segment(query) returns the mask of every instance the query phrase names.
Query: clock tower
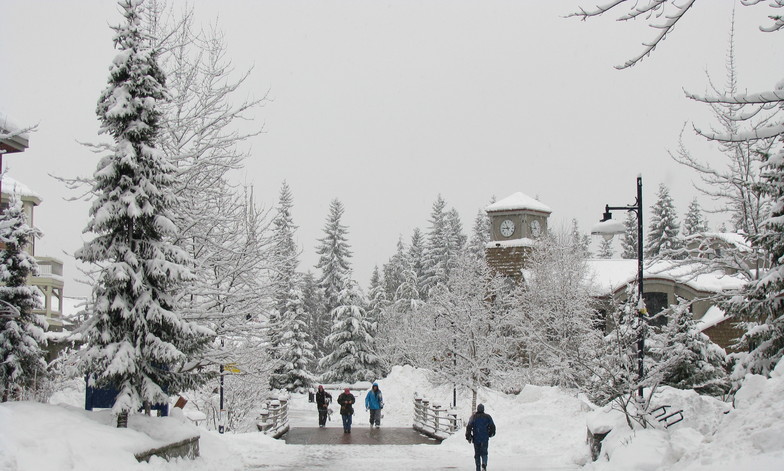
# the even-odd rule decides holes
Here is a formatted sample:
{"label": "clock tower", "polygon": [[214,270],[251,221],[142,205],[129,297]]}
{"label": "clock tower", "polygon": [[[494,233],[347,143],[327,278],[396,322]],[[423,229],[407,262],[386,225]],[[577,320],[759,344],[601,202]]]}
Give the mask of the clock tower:
{"label": "clock tower", "polygon": [[486,257],[489,265],[502,274],[518,280],[521,276],[527,254],[535,244],[537,239],[547,232],[548,218],[552,211],[548,206],[522,193],[519,192],[490,205],[486,209],[491,225],[491,239],[486,248]]}

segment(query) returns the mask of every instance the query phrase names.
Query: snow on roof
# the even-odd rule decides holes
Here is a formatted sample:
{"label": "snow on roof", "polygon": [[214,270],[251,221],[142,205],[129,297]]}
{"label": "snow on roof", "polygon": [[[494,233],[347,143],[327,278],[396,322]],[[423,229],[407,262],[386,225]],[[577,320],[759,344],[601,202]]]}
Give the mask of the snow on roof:
{"label": "snow on roof", "polygon": [[[0,111],[0,135],[7,134],[11,134],[18,131],[23,128],[10,120],[6,114]],[[29,139],[28,133],[23,133],[17,136],[25,140]]]}
{"label": "snow on roof", "polygon": [[700,241],[706,239],[710,239],[722,241],[736,248],[741,251],[748,252],[753,251],[749,243],[746,239],[746,234],[737,232],[703,232],[701,233],[694,234],[686,238],[687,243],[691,240],[696,240]]}
{"label": "snow on roof", "polygon": [[[742,278],[726,274],[720,271],[709,273],[695,273],[698,266],[693,264],[671,261],[659,261],[652,263],[646,263],[643,268],[644,279],[656,278],[668,280],[686,285],[698,291],[707,292],[718,292],[741,288],[745,282]],[[614,292],[635,281],[637,274],[637,259],[594,259],[588,261],[589,276],[593,284],[596,295],[606,295]]]}
{"label": "snow on roof", "polygon": [[529,238],[520,238],[518,239],[514,239],[499,241],[491,241],[486,244],[485,248],[508,247],[534,247],[538,242],[534,240]]}
{"label": "snow on roof", "polygon": [[552,210],[546,205],[535,199],[520,192],[517,192],[505,198],[486,207],[486,212],[509,211],[525,209],[548,213],[552,213]]}
{"label": "snow on roof", "polygon": [[718,307],[714,305],[709,308],[706,312],[696,323],[696,327],[701,331],[703,331],[720,323],[727,319],[728,317],[724,311]]}
{"label": "snow on roof", "polygon": [[39,204],[42,200],[39,194],[36,193],[24,184],[14,179],[6,173],[2,175],[2,193],[6,195],[15,195],[19,197],[31,199],[35,200],[35,204]]}

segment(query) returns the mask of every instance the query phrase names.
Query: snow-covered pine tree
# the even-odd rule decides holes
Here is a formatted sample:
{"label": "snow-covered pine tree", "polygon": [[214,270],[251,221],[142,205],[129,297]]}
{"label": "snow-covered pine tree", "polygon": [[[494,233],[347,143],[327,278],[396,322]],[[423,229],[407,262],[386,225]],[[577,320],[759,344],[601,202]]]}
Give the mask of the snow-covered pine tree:
{"label": "snow-covered pine tree", "polygon": [[407,262],[404,243],[403,243],[402,236],[398,239],[396,251],[389,260],[383,267],[384,275],[384,286],[387,299],[394,299],[396,293],[400,285],[403,281],[403,274],[407,266]]}
{"label": "snow-covered pine tree", "polygon": [[14,198],[3,212],[0,222],[0,241],[5,245],[0,252],[0,306],[6,315],[0,316],[0,387],[2,387],[1,402],[24,399],[27,392],[35,390],[46,378],[46,365],[43,348],[46,344],[45,332],[47,324],[43,316],[32,311],[42,308],[39,289],[27,284],[28,277],[38,275],[38,267],[36,259],[25,251],[40,232],[28,225],[21,200]]}
{"label": "snow-covered pine tree", "polygon": [[171,242],[177,230],[169,214],[177,199],[173,192],[175,169],[158,148],[159,116],[158,103],[166,99],[165,78],[157,63],[157,55],[143,33],[141,22],[142,2],[138,0],[121,0],[125,23],[115,28],[114,42],[119,51],[111,66],[108,85],[101,95],[96,111],[101,122],[100,132],[109,134],[113,141],[110,153],[101,159],[95,172],[92,192],[95,196],[85,232],[96,234],[74,255],[81,261],[97,265],[98,274],[93,290],[93,313],[85,327],[87,348],[84,353],[90,382],[100,386],[111,386],[118,391],[113,409],[118,415],[118,426],[126,426],[128,413],[153,404],[168,401],[168,395],[196,387],[207,379],[207,373],[193,371],[191,361],[198,358],[212,335],[211,331],[183,319],[177,308],[177,294],[181,284],[192,279],[187,254]]}
{"label": "snow-covered pine tree", "polygon": [[[299,277],[296,271],[298,263],[298,252],[294,238],[294,234],[297,228],[294,224],[292,215],[293,199],[289,185],[284,180],[279,195],[279,199],[273,223],[273,249],[276,269],[272,280],[274,305],[268,317],[267,328],[267,337],[272,359],[277,365],[274,374],[270,375],[271,387],[278,389],[289,389],[292,384],[288,369],[291,365],[290,358],[283,358],[281,354],[287,354],[292,347],[288,345],[280,345],[286,338],[292,336],[291,329],[299,328],[298,321],[305,322],[302,290],[298,285]],[[302,310],[302,315],[297,310]]]}
{"label": "snow-covered pine tree", "polygon": [[344,212],[344,205],[337,199],[333,199],[330,204],[329,213],[323,231],[325,236],[320,239],[316,251],[320,257],[316,266],[322,273],[318,283],[324,293],[326,315],[342,303],[340,294],[344,289],[350,275],[350,259],[352,255],[347,239],[348,231],[347,227],[340,222]]}
{"label": "snow-covered pine tree", "polygon": [[600,242],[599,252],[597,253],[598,258],[605,259],[610,259],[613,257],[614,253],[613,239],[606,240],[602,239]]}
{"label": "snow-covered pine tree", "polygon": [[475,218],[472,234],[467,247],[467,251],[475,257],[484,259],[487,243],[491,240],[490,227],[490,220],[486,211],[479,209]]}
{"label": "snow-covered pine tree", "polygon": [[315,360],[314,347],[310,340],[306,320],[307,315],[304,309],[303,294],[297,283],[293,283],[287,299],[287,304],[279,317],[279,338],[276,343],[276,349],[273,356],[279,365],[275,371],[270,377],[270,384],[275,388],[302,393],[312,386],[315,378],[310,372],[314,366]]}
{"label": "snow-covered pine tree", "polygon": [[330,313],[333,320],[331,332],[325,343],[331,352],[319,362],[320,369],[324,372],[322,376],[322,382],[333,382],[354,383],[360,381],[371,381],[378,377],[382,369],[380,359],[375,352],[374,328],[367,319],[366,311],[361,307],[362,303],[361,295],[358,290],[355,283],[347,277],[347,281],[340,293],[338,299],[339,305]]}
{"label": "snow-covered pine tree", "polygon": [[367,321],[371,323],[375,331],[377,331],[379,320],[383,311],[389,303],[384,286],[384,283],[379,272],[378,266],[375,266],[371,276],[368,294]]}
{"label": "snow-covered pine tree", "polygon": [[459,214],[455,208],[451,208],[447,214],[447,224],[449,236],[452,242],[452,245],[457,256],[459,256],[465,248],[468,239],[464,232],[461,220]]}
{"label": "snow-covered pine tree", "polygon": [[707,232],[708,230],[708,225],[704,215],[697,199],[695,197],[690,204],[682,226],[682,233],[684,237],[687,237],[695,234]]}
{"label": "snow-covered pine tree", "polygon": [[647,241],[645,249],[645,256],[649,258],[654,258],[660,256],[666,256],[681,248],[681,241],[679,237],[680,226],[677,220],[677,216],[674,205],[669,193],[669,189],[664,184],[660,184],[657,195],[657,200],[651,208],[652,213],[647,235]]}
{"label": "snow-covered pine tree", "polygon": [[424,253],[423,263],[424,277],[421,282],[420,292],[425,299],[429,296],[429,291],[439,284],[446,283],[450,273],[464,247],[466,238],[462,231],[462,225],[456,209],[446,210],[446,202],[439,194],[432,208],[430,222],[431,226],[427,236],[427,242]]}
{"label": "snow-covered pine tree", "polygon": [[311,271],[307,271],[301,278],[301,288],[303,295],[303,308],[306,314],[306,320],[311,338],[311,342],[314,346],[317,359],[322,357],[325,353],[324,346],[324,340],[329,334],[331,327],[331,319],[327,316],[323,315],[324,309],[324,301],[323,292],[318,285],[318,282]]}
{"label": "snow-covered pine tree", "polygon": [[726,355],[723,349],[714,343],[703,333],[697,327],[687,301],[680,298],[678,304],[670,306],[663,314],[669,321],[659,332],[650,332],[646,341],[646,358],[656,365],[646,365],[646,371],[661,369],[662,383],[680,389],[692,389],[701,394],[707,394],[720,397],[727,393],[730,387],[729,376],[726,369]]}
{"label": "snow-covered pine tree", "polygon": [[[743,378],[746,373],[769,375],[784,354],[784,151],[780,151],[768,158],[763,174],[766,194],[772,199],[772,210],[770,216],[765,222],[760,232],[751,238],[752,246],[766,254],[769,268],[763,272],[759,279],[750,281],[744,288],[741,297],[733,297],[728,304],[729,311],[737,318],[743,321],[746,331],[739,343],[742,351],[747,350],[749,354],[737,354],[738,361],[733,376],[737,379]],[[784,141],[784,137],[779,136],[780,140]]]}
{"label": "snow-covered pine tree", "polygon": [[626,259],[638,259],[638,236],[637,217],[635,213],[631,211],[628,211],[624,223],[625,231],[621,241],[622,251],[621,258]]}
{"label": "snow-covered pine tree", "polygon": [[590,249],[590,239],[588,235],[581,232],[579,226],[577,219],[573,217],[572,221],[571,234],[572,243],[571,245],[572,249],[577,251],[581,258],[587,258],[591,256]]}
{"label": "snow-covered pine tree", "polygon": [[417,227],[413,230],[410,243],[407,254],[409,268],[412,272],[413,276],[407,276],[407,281],[415,280],[416,284],[416,290],[418,293],[417,299],[422,299],[424,291],[423,284],[426,277],[424,256],[426,243],[422,230]]}

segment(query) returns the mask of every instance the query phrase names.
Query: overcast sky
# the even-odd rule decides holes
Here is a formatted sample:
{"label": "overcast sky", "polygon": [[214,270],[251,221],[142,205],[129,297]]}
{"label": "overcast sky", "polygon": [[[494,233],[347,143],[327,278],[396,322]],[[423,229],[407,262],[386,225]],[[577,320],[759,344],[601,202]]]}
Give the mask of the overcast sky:
{"label": "overcast sky", "polygon": [[[426,230],[432,203],[440,193],[461,215],[468,234],[477,212],[494,195],[500,199],[520,190],[552,207],[551,227],[565,226],[575,217],[585,232],[601,215],[605,204],[624,205],[634,202],[636,175],[643,174],[645,207],[652,205],[660,182],[669,186],[681,219],[696,192],[691,188],[695,175],[668,157],[685,122],[711,123],[706,108],[683,97],[683,88],[701,93],[707,87],[706,71],[722,84],[733,0],[700,1],[652,56],[628,71],[612,68],[640,51],[640,43],[654,36],[645,21],[615,22],[619,13],[585,22],[562,17],[578,7],[594,4],[583,0],[303,1],[193,1],[198,18],[205,23],[216,19],[226,35],[228,53],[238,71],[254,67],[244,94],[260,97],[269,92],[270,101],[255,114],[255,123],[266,131],[248,143],[251,154],[243,180],[254,183],[259,204],[274,207],[282,181],[288,181],[294,196],[294,218],[302,251],[300,270],[314,269],[317,238],[321,237],[330,199],[337,198],[344,203],[356,279],[366,288],[371,269],[388,261],[401,234],[407,242],[415,226]],[[93,174],[98,158],[77,142],[96,141],[98,124],[94,111],[114,54],[109,25],[122,21],[116,2],[105,0],[4,0],[0,6],[0,109],[18,124],[38,124],[27,152],[3,158],[10,174],[44,197],[34,223],[46,233],[37,246],[37,254],[59,257],[66,263],[66,295],[86,295],[90,290],[72,281],[77,275],[71,253],[81,246],[88,204],[65,200],[76,195],[48,175],[85,176]],[[751,91],[769,89],[784,76],[782,35],[758,32],[757,26],[766,23],[767,6],[737,8],[736,44],[740,86]],[[689,133],[692,149],[708,158],[715,150]],[[701,198],[704,207],[716,205]]]}

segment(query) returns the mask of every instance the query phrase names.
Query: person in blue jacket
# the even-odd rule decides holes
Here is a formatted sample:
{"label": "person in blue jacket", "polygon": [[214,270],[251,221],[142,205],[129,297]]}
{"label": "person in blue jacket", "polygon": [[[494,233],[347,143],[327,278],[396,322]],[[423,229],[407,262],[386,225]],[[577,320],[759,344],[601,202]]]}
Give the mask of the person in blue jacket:
{"label": "person in blue jacket", "polygon": [[370,414],[370,423],[371,427],[375,426],[376,428],[380,427],[381,414],[381,410],[384,406],[383,397],[378,384],[374,382],[371,389],[367,394],[365,401],[366,410],[369,410]]}
{"label": "person in blue jacket", "polygon": [[485,471],[487,468],[489,438],[494,436],[496,432],[496,428],[492,417],[484,412],[484,404],[478,404],[476,411],[470,418],[466,428],[466,438],[469,443],[473,442],[475,454],[476,471]]}

